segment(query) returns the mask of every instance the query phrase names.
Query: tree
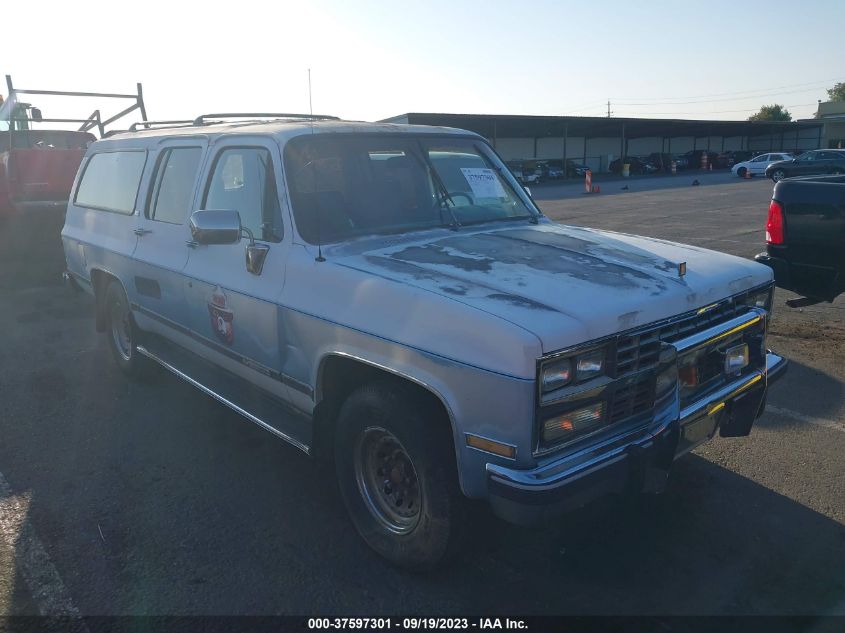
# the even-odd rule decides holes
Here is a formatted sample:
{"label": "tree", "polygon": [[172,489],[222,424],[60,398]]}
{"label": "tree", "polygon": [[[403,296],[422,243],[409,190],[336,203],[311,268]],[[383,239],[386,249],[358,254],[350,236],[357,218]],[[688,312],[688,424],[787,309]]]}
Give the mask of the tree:
{"label": "tree", "polygon": [[828,96],[830,101],[845,101],[845,82],[841,82],[836,84],[833,88],[827,90]]}
{"label": "tree", "polygon": [[748,118],[749,121],[792,121],[792,116],[781,104],[773,104],[771,105],[762,106],[759,112],[753,115]]}

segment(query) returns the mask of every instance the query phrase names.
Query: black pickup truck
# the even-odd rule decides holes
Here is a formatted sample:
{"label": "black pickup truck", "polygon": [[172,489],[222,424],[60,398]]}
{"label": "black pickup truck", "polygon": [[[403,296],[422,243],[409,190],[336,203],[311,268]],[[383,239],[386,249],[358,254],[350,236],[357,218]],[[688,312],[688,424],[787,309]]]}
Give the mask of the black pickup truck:
{"label": "black pickup truck", "polygon": [[806,305],[823,301],[832,301],[845,290],[845,175],[790,178],[780,181],[775,185],[769,209],[766,230],[767,251],[756,256],[757,261],[767,265],[773,269],[777,286],[800,294],[805,298],[788,302],[791,306]]}

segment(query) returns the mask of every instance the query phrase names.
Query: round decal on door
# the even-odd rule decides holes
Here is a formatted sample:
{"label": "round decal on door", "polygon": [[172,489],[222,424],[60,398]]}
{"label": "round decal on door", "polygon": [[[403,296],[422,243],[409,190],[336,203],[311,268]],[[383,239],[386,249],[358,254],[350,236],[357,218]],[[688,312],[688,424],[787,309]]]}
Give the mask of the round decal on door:
{"label": "round decal on door", "polygon": [[229,308],[226,295],[222,288],[216,286],[212,292],[208,304],[211,327],[218,339],[227,345],[232,345],[234,337],[233,320],[234,315],[233,311]]}

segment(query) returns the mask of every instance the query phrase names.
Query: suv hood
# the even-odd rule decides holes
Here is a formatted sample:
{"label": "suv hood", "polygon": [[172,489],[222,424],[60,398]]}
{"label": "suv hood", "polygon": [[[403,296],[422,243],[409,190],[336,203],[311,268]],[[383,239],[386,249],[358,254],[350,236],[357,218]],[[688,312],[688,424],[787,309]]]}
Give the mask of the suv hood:
{"label": "suv hood", "polygon": [[[544,220],[538,225],[488,225],[484,230],[465,227],[456,233],[442,231],[391,238],[372,238],[331,248],[331,262],[421,289],[448,300],[460,302],[512,322],[537,336],[545,353],[624,331],[699,308],[772,280],[771,269],[754,262],[726,254],[660,240],[556,224]],[[679,275],[679,263],[686,262],[686,275]]]}

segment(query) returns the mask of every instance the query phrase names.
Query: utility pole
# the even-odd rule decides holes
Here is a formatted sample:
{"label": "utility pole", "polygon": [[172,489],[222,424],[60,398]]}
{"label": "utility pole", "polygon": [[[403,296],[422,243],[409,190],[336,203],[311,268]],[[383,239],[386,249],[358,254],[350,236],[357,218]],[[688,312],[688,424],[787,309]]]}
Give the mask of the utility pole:
{"label": "utility pole", "polygon": [[611,116],[611,104],[609,99],[607,102],[607,117],[610,118]]}

